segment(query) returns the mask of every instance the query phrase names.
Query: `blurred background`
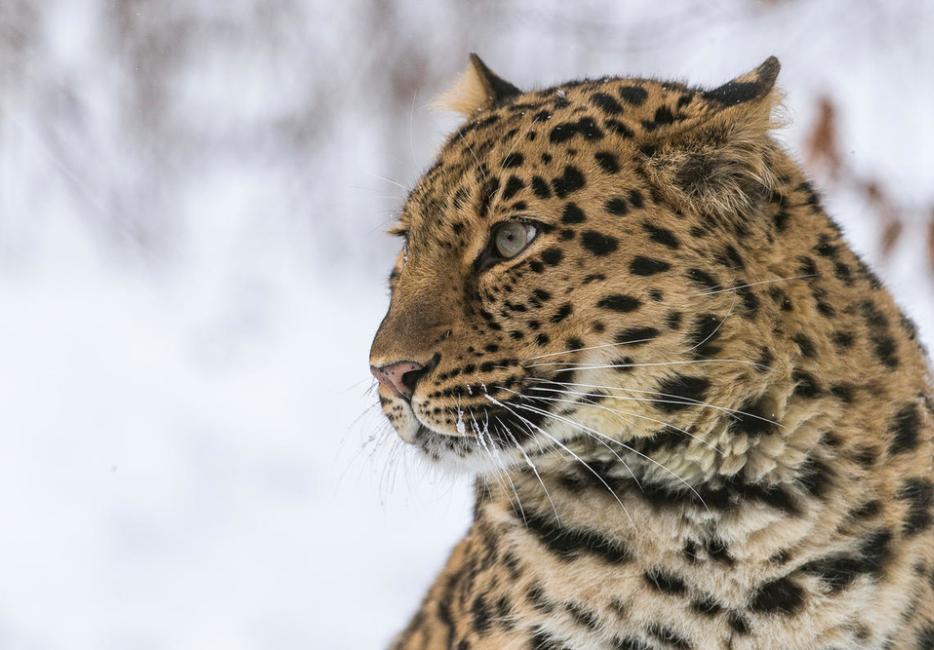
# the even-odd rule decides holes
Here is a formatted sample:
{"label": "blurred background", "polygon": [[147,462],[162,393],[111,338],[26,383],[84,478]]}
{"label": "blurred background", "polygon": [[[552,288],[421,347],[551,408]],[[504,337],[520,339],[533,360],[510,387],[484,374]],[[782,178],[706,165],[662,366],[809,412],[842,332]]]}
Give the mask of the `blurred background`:
{"label": "blurred background", "polygon": [[427,108],[477,50],[497,72],[522,87],[545,86],[574,77],[620,74],[653,75],[714,86],[778,54],[790,125],[779,135],[817,178],[831,213],[917,322],[928,346],[934,341],[934,4],[903,0],[720,0],[596,2],[547,0],[477,1],[284,0],[0,0],[0,649],[326,649],[382,647],[404,623],[469,518],[469,481],[433,474],[397,442],[374,405],[367,364],[368,345],[387,303],[385,277],[397,243],[382,233],[457,118]]}

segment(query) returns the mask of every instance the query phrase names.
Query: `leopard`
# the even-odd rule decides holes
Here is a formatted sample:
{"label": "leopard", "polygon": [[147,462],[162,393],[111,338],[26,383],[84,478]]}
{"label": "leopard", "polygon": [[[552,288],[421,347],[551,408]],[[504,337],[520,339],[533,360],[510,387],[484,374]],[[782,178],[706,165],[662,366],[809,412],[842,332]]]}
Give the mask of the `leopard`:
{"label": "leopard", "polygon": [[642,77],[609,76],[523,91],[472,54],[464,73],[440,101],[463,119],[410,192],[391,231],[403,240],[390,277],[390,304],[372,343],[369,360],[383,412],[401,439],[429,466],[473,480],[473,518],[408,623],[390,643],[393,649],[511,650],[934,649],[934,404],[930,364],[916,327],[827,213],[820,193],[779,137],[787,119],[776,57],[716,88]]}

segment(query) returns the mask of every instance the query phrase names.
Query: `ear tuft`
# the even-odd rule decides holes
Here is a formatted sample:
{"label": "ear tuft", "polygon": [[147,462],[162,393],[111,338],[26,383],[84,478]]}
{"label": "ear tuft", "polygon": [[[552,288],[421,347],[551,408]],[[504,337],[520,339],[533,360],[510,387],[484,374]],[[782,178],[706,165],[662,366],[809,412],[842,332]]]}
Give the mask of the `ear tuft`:
{"label": "ear tuft", "polygon": [[761,99],[767,96],[774,87],[781,65],[776,57],[770,56],[760,66],[740,76],[717,88],[702,93],[705,99],[726,106],[730,106]]}
{"label": "ear tuft", "polygon": [[479,110],[487,108],[522,93],[517,87],[495,74],[475,53],[471,53],[468,66],[454,86],[443,94],[435,101],[435,105],[443,109],[453,111],[469,117]]}

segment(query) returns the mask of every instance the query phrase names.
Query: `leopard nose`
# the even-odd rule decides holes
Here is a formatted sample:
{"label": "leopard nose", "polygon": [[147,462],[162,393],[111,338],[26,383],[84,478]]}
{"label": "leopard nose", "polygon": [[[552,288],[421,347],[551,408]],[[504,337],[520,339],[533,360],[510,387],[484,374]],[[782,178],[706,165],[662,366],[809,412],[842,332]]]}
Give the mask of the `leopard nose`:
{"label": "leopard nose", "polygon": [[386,386],[396,395],[406,400],[410,399],[418,381],[427,371],[426,367],[418,363],[409,361],[393,362],[380,367],[370,366],[371,372],[380,384]]}

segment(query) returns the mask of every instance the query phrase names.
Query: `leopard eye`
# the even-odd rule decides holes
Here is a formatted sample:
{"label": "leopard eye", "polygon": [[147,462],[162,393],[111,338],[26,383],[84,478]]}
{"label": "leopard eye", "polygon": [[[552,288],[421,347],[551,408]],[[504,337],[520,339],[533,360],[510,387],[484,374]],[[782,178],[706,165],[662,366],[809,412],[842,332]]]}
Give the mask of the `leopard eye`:
{"label": "leopard eye", "polygon": [[518,221],[510,221],[497,226],[494,232],[493,241],[496,253],[505,260],[514,257],[524,250],[533,240],[537,234],[537,229],[531,224]]}

